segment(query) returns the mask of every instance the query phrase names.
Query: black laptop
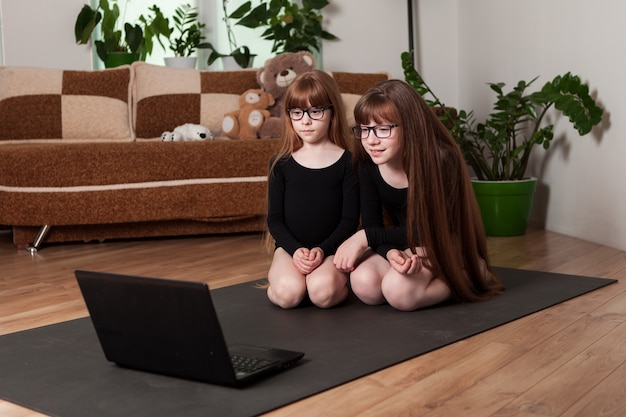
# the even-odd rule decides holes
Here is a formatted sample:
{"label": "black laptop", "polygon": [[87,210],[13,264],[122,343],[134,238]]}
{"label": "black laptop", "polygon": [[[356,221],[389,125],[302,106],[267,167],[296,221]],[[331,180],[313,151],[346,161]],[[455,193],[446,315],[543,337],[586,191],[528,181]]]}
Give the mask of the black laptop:
{"label": "black laptop", "polygon": [[208,285],[204,283],[76,270],[75,274],[106,359],[123,367],[228,386],[240,386],[279,370],[289,367],[303,357],[305,353],[267,347],[247,345],[227,346],[212,300]]}

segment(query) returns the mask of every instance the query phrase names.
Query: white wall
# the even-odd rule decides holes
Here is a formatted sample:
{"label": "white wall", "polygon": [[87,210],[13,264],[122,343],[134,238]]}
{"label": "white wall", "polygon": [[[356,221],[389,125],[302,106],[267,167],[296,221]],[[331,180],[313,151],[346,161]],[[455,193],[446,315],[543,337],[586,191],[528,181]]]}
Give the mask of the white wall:
{"label": "white wall", "polygon": [[3,64],[15,66],[35,66],[53,68],[82,69],[89,69],[92,65],[92,58],[89,46],[77,46],[74,39],[74,24],[76,16],[82,7],[88,0],[1,0],[2,35],[3,47]]}
{"label": "white wall", "polygon": [[[626,71],[626,29],[621,20],[626,13],[626,4],[621,0],[526,0],[522,2],[511,0],[474,0],[470,2],[460,1],[450,12],[458,15],[458,100],[460,107],[473,109],[481,116],[490,110],[494,95],[484,83],[503,81],[510,87],[520,79],[529,80],[538,75],[537,88],[557,75],[570,71],[589,83],[591,92],[606,110],[602,126],[586,136],[579,137],[567,120],[555,119],[555,139],[549,151],[536,149],[529,174],[539,178],[539,187],[532,222],[551,230],[626,250],[626,189],[621,181],[626,175],[626,119],[622,116],[626,110],[624,75]],[[438,60],[434,54],[425,60]]]}
{"label": "white wall", "polygon": [[459,80],[459,21],[457,0],[413,0],[419,5],[416,7],[417,47],[416,65],[421,74],[425,77],[428,84],[444,104],[453,105],[458,104]]}
{"label": "white wall", "polygon": [[[529,80],[539,75],[538,85],[568,70],[585,79],[606,111],[603,127],[580,139],[564,120],[556,120],[556,141],[548,152],[535,152],[530,174],[540,177],[540,186],[532,221],[547,229],[626,250],[626,189],[621,183],[626,174],[626,122],[625,78],[626,68],[626,28],[620,20],[626,13],[626,4],[619,0],[526,0],[522,2],[510,0],[415,0],[418,66],[429,84],[447,104],[473,110],[480,116],[489,112],[493,97],[486,83],[503,81],[510,85],[521,79]],[[399,54],[408,49],[407,9],[406,0],[332,0],[326,11],[327,30],[339,36],[340,42],[324,42],[323,64],[326,69],[364,72],[385,70],[396,78],[402,78]],[[87,47],[74,45],[73,26],[76,15],[86,0],[1,0],[4,65],[27,65],[79,69],[91,68],[91,56]],[[206,22],[210,22],[215,0],[198,0]]]}
{"label": "white wall", "polygon": [[409,50],[407,6],[406,0],[387,0],[383,2],[379,0],[333,0],[324,10],[326,24],[325,29],[336,35],[340,41],[323,41],[323,61],[325,69],[337,71],[368,72],[387,71],[395,78],[403,78],[400,57],[401,52]]}

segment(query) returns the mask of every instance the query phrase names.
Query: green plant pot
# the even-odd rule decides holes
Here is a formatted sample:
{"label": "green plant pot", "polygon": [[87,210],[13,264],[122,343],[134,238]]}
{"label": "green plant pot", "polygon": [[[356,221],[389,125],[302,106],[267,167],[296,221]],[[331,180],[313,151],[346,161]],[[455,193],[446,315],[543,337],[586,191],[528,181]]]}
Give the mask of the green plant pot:
{"label": "green plant pot", "polygon": [[492,236],[517,236],[525,234],[532,209],[537,182],[536,177],[523,180],[511,181],[483,181],[472,178],[472,183],[487,235]]}
{"label": "green plant pot", "polygon": [[123,65],[128,65],[140,59],[140,54],[136,53],[116,52],[112,52],[107,55],[107,57],[104,62],[105,68],[112,68],[117,67]]}

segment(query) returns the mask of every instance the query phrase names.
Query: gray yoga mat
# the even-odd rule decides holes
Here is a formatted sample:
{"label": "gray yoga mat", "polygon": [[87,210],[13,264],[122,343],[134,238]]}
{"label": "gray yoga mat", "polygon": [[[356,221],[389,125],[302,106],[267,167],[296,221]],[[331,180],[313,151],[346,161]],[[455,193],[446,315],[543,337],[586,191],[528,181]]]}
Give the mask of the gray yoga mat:
{"label": "gray yoga mat", "polygon": [[282,310],[271,305],[263,292],[250,283],[214,290],[213,297],[228,342],[245,342],[303,351],[307,354],[300,365],[244,388],[229,388],[124,369],[105,361],[89,318],[84,318],[6,335],[0,337],[0,398],[49,415],[64,417],[167,416],[249,416],[261,414],[495,327],[615,282],[615,280],[502,268],[496,269],[508,288],[505,293],[487,302],[466,304],[447,304],[409,313],[396,311],[388,306],[366,306],[352,296],[341,306],[326,311],[307,305],[291,310]]}

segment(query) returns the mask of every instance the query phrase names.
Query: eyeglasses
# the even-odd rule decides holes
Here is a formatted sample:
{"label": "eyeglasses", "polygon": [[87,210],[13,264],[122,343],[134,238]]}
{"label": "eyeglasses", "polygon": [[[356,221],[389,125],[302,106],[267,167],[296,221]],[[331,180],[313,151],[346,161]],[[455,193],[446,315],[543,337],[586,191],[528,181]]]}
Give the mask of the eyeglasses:
{"label": "eyeglasses", "polygon": [[367,139],[369,136],[370,131],[373,131],[375,136],[380,139],[390,138],[392,132],[392,128],[400,126],[397,124],[381,124],[383,125],[367,126],[356,126],[352,128],[355,138],[360,140]]}
{"label": "eyeglasses", "polygon": [[307,109],[297,108],[290,108],[286,110],[291,120],[298,121],[303,118],[305,113],[309,116],[310,119],[315,120],[321,120],[324,116],[324,111],[332,108],[334,106],[330,106],[316,107],[312,107]]}

